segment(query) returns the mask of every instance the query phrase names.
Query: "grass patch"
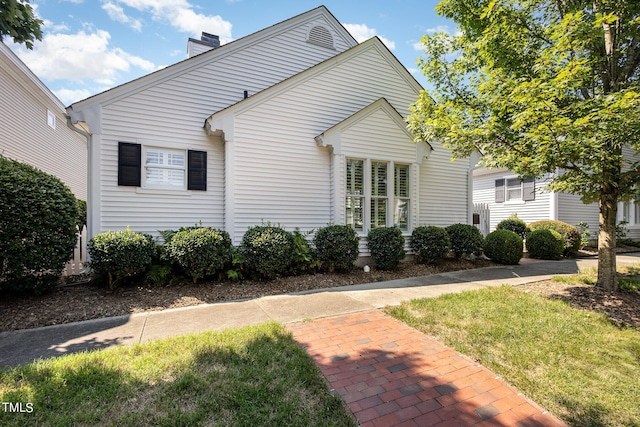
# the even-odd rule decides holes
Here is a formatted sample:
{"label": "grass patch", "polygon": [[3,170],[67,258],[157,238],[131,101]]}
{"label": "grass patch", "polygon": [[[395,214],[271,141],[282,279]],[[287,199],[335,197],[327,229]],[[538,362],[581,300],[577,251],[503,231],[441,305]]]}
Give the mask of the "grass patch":
{"label": "grass patch", "polygon": [[0,402],[33,403],[33,413],[12,413],[0,410],[0,426],[42,425],[53,426],[85,425],[124,426],[265,426],[269,425],[306,426],[312,425],[335,426],[356,426],[355,422],[348,416],[340,399],[329,392],[326,382],[313,362],[282,326],[275,323],[220,332],[211,332],[168,339],[149,343],[79,354],[38,362],[0,371]]}
{"label": "grass patch", "polygon": [[484,364],[533,399],[570,424],[577,426],[640,426],[638,377],[640,379],[640,332],[632,329],[620,329],[610,324],[606,316],[572,308],[564,302],[525,293],[506,286],[443,296],[438,298],[414,300],[388,310],[389,314],[426,333],[436,336],[446,344]]}
{"label": "grass patch", "polygon": [[[635,265],[623,265],[617,267],[618,279],[618,285],[620,289],[631,291],[640,291],[640,264]],[[578,274],[572,275],[555,276],[552,280],[558,282],[574,285],[586,284],[587,285],[595,285],[597,281],[597,268],[590,268]]]}

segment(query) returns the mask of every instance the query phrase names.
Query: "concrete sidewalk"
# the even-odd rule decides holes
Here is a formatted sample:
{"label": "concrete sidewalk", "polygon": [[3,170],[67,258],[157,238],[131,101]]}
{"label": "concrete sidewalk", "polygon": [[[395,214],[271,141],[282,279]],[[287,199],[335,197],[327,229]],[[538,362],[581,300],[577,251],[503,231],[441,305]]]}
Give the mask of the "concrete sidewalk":
{"label": "concrete sidewalk", "polygon": [[[201,305],[185,308],[129,315],[26,330],[0,333],[0,366],[9,366],[30,362],[39,358],[49,358],[82,351],[143,342],[178,335],[258,324],[273,320],[286,323],[364,311],[398,304],[402,301],[416,298],[433,297],[448,293],[477,289],[505,284],[516,285],[545,280],[559,274],[571,274],[596,265],[596,259],[549,261],[523,260],[521,265],[494,267],[437,274],[428,276],[310,291],[300,293],[266,297],[246,301]],[[618,264],[635,264],[640,262],[640,254],[618,255]]]}

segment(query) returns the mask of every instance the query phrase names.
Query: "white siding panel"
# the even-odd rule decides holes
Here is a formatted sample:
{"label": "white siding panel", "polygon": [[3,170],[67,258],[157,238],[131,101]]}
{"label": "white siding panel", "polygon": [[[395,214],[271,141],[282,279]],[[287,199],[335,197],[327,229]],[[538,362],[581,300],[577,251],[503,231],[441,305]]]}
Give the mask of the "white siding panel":
{"label": "white siding panel", "polygon": [[[0,153],[4,156],[33,166],[59,178],[68,185],[76,197],[86,201],[87,195],[87,148],[85,138],[67,127],[64,111],[50,100],[28,77],[14,66],[4,54],[0,53]],[[52,112],[56,118],[55,130],[47,124],[47,110]]]}
{"label": "white siding panel", "polygon": [[597,203],[585,204],[582,202],[579,196],[565,193],[558,193],[558,219],[575,226],[580,222],[588,222],[590,232],[593,236],[597,235],[599,227],[599,209]]}
{"label": "white siding panel", "polygon": [[517,213],[518,217],[528,223],[541,220],[546,220],[550,219],[550,213],[551,193],[546,190],[546,184],[540,181],[536,181],[536,192],[534,201],[520,202],[511,202],[495,203],[495,180],[502,178],[506,175],[510,175],[510,172],[475,177],[473,181],[473,203],[485,203],[489,204],[490,212],[490,230],[493,231],[499,222],[507,218],[514,213]]}
{"label": "white siding panel", "polygon": [[[224,221],[224,145],[213,138],[206,137],[203,127],[205,119],[213,113],[242,100],[245,89],[252,95],[326,59],[339,52],[310,44],[305,41],[308,22],[302,22],[298,26],[280,34],[259,41],[242,50],[208,63],[203,63],[187,72],[120,100],[102,108],[100,191],[100,224],[96,232],[123,229],[129,226],[135,230],[156,234],[157,230],[172,228],[198,223],[223,228]],[[118,141],[136,142],[151,146],[159,146],[207,151],[208,169],[207,192],[170,192],[136,191],[135,187],[117,187],[117,157]],[[260,182],[278,194],[286,194],[281,205],[259,204],[261,186],[249,186],[249,191],[236,194],[238,207],[250,202],[257,207],[255,215],[239,215],[237,228],[241,236],[249,225],[259,224],[263,220],[284,221],[283,211],[307,207],[314,212],[301,212],[302,223],[297,225],[324,223],[329,221],[329,205],[325,204],[328,192],[328,152],[322,152],[315,171],[276,162],[267,162],[258,174]],[[249,172],[255,172],[255,148],[236,153],[244,165],[237,168],[241,182],[244,166]],[[313,200],[303,202],[295,192],[287,191],[292,181],[298,182],[300,191],[316,192]],[[312,137],[306,150],[290,156],[291,160],[304,160],[305,156],[319,157]],[[290,146],[279,146],[272,141],[271,158],[286,159],[292,150]],[[249,126],[256,134],[250,141],[259,145],[264,131],[261,124],[254,123]],[[340,51],[349,48],[347,41],[336,38],[336,46]],[[314,23],[327,23],[316,17]],[[265,161],[267,157],[257,159],[258,164]],[[269,119],[264,124],[274,125]]]}
{"label": "white siding panel", "polygon": [[433,150],[428,159],[424,159],[420,166],[419,179],[420,198],[419,203],[419,225],[429,225],[444,227],[456,223],[468,223],[469,212],[468,179],[469,160],[461,159],[451,162],[452,153],[440,143],[436,141],[431,141]]}

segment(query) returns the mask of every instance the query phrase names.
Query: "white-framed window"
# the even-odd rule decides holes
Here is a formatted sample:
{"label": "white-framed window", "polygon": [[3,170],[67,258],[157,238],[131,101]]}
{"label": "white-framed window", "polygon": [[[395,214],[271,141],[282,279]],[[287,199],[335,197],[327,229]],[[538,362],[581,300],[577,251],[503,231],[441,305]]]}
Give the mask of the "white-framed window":
{"label": "white-framed window", "polygon": [[365,202],[364,179],[364,160],[358,159],[347,159],[346,166],[346,224],[353,226],[356,231],[364,231],[364,206]]}
{"label": "white-framed window", "polygon": [[53,129],[57,128],[56,127],[56,117],[54,113],[49,110],[47,110],[47,124]]}
{"label": "white-framed window", "polygon": [[408,232],[410,228],[409,214],[411,205],[410,164],[394,164],[393,162],[346,158],[346,190],[345,194],[346,224],[353,226],[356,231],[365,232],[375,227],[397,226],[404,232]]}
{"label": "white-framed window", "polygon": [[522,178],[512,176],[498,179],[495,180],[495,203],[512,202],[523,202],[535,200],[535,179],[531,178],[527,179],[520,179]]}
{"label": "white-framed window", "polygon": [[403,231],[409,231],[410,193],[410,165],[394,164],[394,215],[393,222],[394,226],[398,227]]}
{"label": "white-framed window", "polygon": [[166,188],[181,189],[185,188],[186,154],[185,150],[150,147],[145,147],[144,168],[145,168],[144,175],[144,186],[152,188]]}

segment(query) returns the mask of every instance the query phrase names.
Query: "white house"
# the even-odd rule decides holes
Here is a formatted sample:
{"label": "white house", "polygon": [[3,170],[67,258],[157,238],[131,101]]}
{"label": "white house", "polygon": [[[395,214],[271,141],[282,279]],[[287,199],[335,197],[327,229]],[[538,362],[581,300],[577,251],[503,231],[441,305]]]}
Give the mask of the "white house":
{"label": "white house", "polygon": [[56,176],[69,186],[77,199],[87,200],[87,150],[86,139],[67,126],[65,106],[16,55],[0,40],[0,154],[8,158],[29,164],[43,171]]}
{"label": "white house", "polygon": [[[554,192],[547,189],[547,182],[552,176],[546,176],[539,180],[530,179],[522,181],[511,171],[507,169],[489,169],[481,167],[473,171],[473,200],[475,204],[485,204],[489,206],[490,226],[490,231],[494,230],[499,222],[516,213],[518,217],[528,223],[541,220],[559,220],[576,226],[581,222],[589,223],[589,228],[592,238],[597,237],[599,226],[599,208],[597,203],[584,204],[579,196],[561,192]],[[640,201],[619,202],[618,209],[618,222],[627,221],[627,238],[640,238]],[[631,156],[630,152],[626,154]]]}
{"label": "white house", "polygon": [[74,104],[66,109],[74,122],[90,131],[90,187],[94,197],[89,206],[89,231],[91,235],[108,230],[131,229],[155,234],[160,230],[198,223],[227,230],[238,245],[248,226],[269,222],[307,231],[332,223],[352,225],[364,236],[372,226],[399,225],[408,236],[415,226],[428,224],[442,226],[471,220],[471,178],[468,160],[450,162],[451,153],[437,142],[414,142],[404,120],[422,88],[377,37],[359,45],[326,8],[322,6],[220,47],[215,37],[205,33],[201,41],[190,39],[188,51],[195,56],[169,67]]}

